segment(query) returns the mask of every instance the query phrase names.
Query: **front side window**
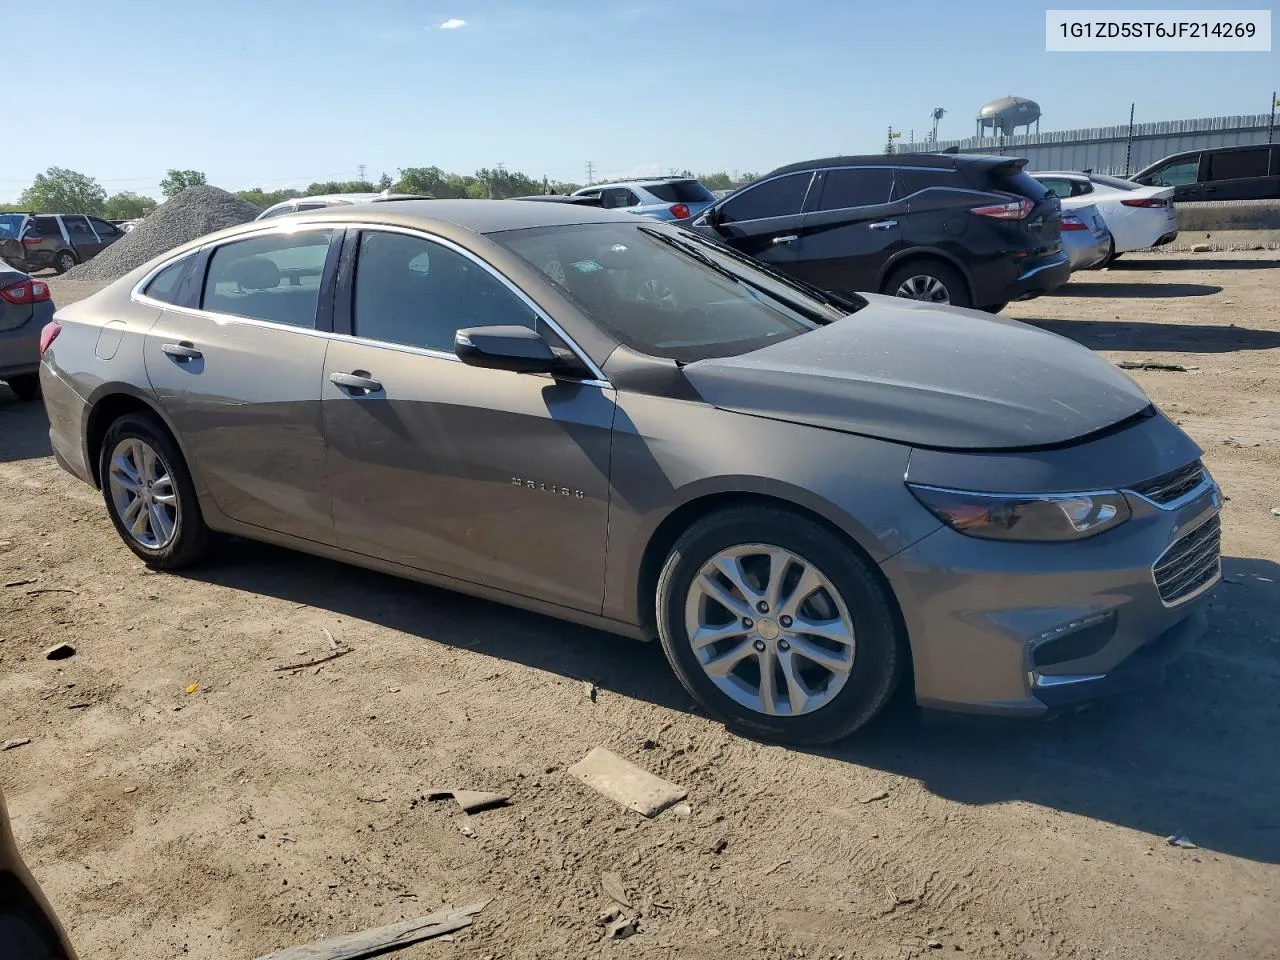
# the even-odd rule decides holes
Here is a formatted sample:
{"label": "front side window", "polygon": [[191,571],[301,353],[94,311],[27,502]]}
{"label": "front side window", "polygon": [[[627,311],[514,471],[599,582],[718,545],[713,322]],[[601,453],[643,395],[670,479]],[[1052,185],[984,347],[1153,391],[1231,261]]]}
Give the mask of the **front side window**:
{"label": "front side window", "polygon": [[721,223],[741,222],[793,215],[797,215],[801,212],[812,175],[809,171],[777,177],[746,190],[727,202],[719,208],[719,219]]}
{"label": "front side window", "polygon": [[862,168],[832,169],[825,172],[819,209],[824,210],[834,210],[888,203],[893,187],[893,172],[891,168]]}
{"label": "front side window", "polygon": [[1198,155],[1195,157],[1177,161],[1150,174],[1148,178],[1152,186],[1175,187],[1196,183],[1198,178],[1200,159]]}
{"label": "front side window", "polygon": [[447,246],[416,236],[397,233],[368,231],[361,235],[355,272],[353,335],[373,340],[452,353],[455,334],[460,329],[485,326],[518,325],[534,329],[548,337],[549,332],[541,327],[532,308],[484,267]]}
{"label": "front side window", "polygon": [[114,225],[106,221],[93,217],[88,217],[90,224],[99,237],[104,240],[110,237],[118,237],[121,233],[120,229]]}
{"label": "front side window", "polygon": [[97,243],[97,237],[90,228],[84,216],[74,215],[63,216],[63,222],[66,228],[68,236],[73,244]]}
{"label": "front side window", "polygon": [[802,292],[687,232],[660,229],[655,226],[607,223],[508,231],[489,235],[542,273],[604,329],[629,346],[648,355],[684,361],[742,354],[798,335],[845,314],[808,297]]}
{"label": "front side window", "polygon": [[210,260],[201,306],[205,310],[310,329],[314,328],[325,264],[335,232],[330,229],[262,235],[227,243],[216,249]]}

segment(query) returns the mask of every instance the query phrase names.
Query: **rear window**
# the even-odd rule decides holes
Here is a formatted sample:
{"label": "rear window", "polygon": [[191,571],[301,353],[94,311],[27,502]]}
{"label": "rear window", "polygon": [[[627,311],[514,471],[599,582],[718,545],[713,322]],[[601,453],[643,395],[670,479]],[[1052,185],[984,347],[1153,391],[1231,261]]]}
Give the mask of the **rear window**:
{"label": "rear window", "polygon": [[16,214],[0,214],[0,239],[15,239],[19,237],[22,230],[25,216]]}
{"label": "rear window", "polygon": [[709,203],[713,201],[714,197],[709,190],[698,181],[678,181],[662,184],[646,185],[644,189],[664,202],[671,203]]}
{"label": "rear window", "polygon": [[1007,165],[999,165],[972,170],[970,176],[977,187],[985,190],[1016,194],[1038,202],[1050,193],[1048,189],[1024,170]]}

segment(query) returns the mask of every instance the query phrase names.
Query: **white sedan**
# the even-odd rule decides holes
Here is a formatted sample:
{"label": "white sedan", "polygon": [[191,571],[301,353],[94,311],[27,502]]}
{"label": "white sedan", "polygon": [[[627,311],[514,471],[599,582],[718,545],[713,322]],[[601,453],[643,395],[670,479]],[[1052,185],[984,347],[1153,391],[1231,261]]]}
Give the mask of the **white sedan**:
{"label": "white sedan", "polygon": [[1178,215],[1173,201],[1174,189],[1170,187],[1142,186],[1131,181],[1109,176],[1074,172],[1039,172],[1031,175],[1059,198],[1065,212],[1092,205],[1096,206],[1112,236],[1113,247],[1110,254],[1099,266],[1104,265],[1123,252],[1159,246],[1175,239],[1178,232]]}

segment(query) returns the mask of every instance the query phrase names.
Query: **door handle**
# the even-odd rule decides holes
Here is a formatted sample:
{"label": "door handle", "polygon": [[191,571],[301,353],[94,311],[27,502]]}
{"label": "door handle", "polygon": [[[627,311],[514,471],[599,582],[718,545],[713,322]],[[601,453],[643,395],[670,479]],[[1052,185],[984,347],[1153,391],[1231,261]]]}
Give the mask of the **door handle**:
{"label": "door handle", "polygon": [[867,226],[872,230],[889,230],[898,227],[898,221],[894,220],[884,220],[871,223]]}
{"label": "door handle", "polygon": [[182,363],[202,359],[202,353],[189,342],[184,342],[178,343],[164,343],[161,348],[163,352],[177,362]]}
{"label": "door handle", "polygon": [[331,373],[329,378],[332,383],[357,395],[363,395],[383,391],[382,383],[363,374],[363,372],[358,371],[350,374],[338,372]]}
{"label": "door handle", "polygon": [[771,242],[774,245],[782,245],[791,243],[799,239],[798,235],[786,235],[784,236],[778,236],[773,238]]}

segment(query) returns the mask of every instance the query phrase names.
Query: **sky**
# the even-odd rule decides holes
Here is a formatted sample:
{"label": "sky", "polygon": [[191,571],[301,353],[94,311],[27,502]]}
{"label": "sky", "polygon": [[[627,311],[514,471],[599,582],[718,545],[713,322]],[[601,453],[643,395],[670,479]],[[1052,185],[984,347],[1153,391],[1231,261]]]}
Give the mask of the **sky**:
{"label": "sky", "polygon": [[[29,100],[15,105],[11,84],[0,139],[0,201],[16,198],[38,172],[56,164],[90,174],[111,194],[124,189],[157,196],[167,168],[202,170],[210,182],[228,189],[300,187],[317,180],[354,179],[362,163],[371,179],[403,167],[435,165],[456,173],[496,166],[563,181],[585,182],[589,160],[597,176],[648,175],[671,168],[760,172],[807,157],[880,151],[889,126],[921,139],[934,106],[948,110],[939,127],[940,140],[970,136],[981,104],[1009,93],[1037,100],[1043,110],[1042,131],[1123,124],[1134,101],[1137,122],[1265,112],[1280,81],[1280,53],[1046,53],[1044,7],[1021,0],[545,0],[538,4],[501,0],[224,0],[189,4],[170,0],[67,0],[52,7],[23,0],[0,0],[0,22],[7,37],[40,38]],[[1250,6],[1199,0],[1199,8]]]}

